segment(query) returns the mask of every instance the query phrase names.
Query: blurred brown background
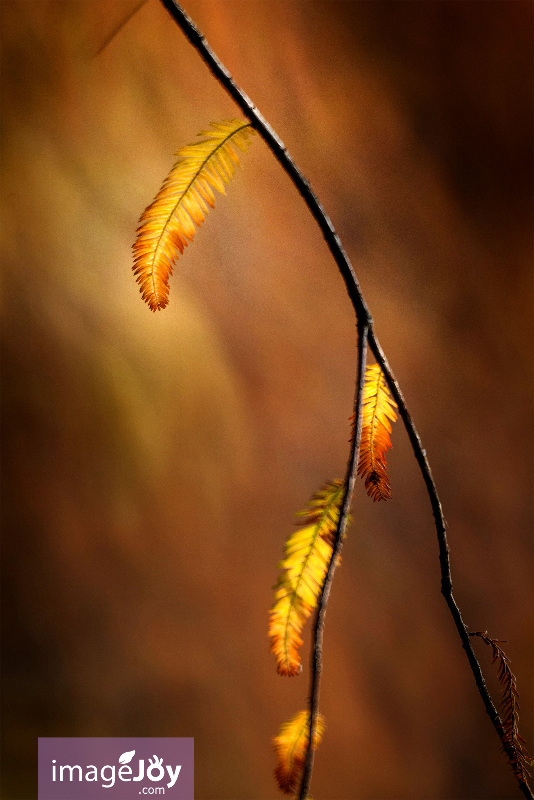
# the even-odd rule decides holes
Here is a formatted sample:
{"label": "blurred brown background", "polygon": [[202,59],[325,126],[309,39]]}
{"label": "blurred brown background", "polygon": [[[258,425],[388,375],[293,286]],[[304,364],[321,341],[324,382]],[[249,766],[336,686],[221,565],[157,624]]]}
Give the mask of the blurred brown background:
{"label": "blurred brown background", "polygon": [[[155,315],[143,304],[131,274],[131,247],[138,218],[172,165],[174,152],[213,121],[240,115],[156,0],[148,0],[99,55],[95,54],[138,3],[127,0],[3,0],[0,6],[2,35],[3,371],[3,799],[35,799],[37,736],[195,736],[197,800],[267,800],[276,797],[270,737],[307,701],[308,670],[292,681],[277,677],[265,630],[283,542],[292,529],[294,513],[325,480],[344,475],[356,358],[354,318],[334,262],[298,195],[258,138],[243,160],[244,166],[175,269],[168,309]],[[468,625],[504,640],[522,691],[522,730],[532,750],[532,74],[533,5],[522,1],[325,2],[290,0],[189,0],[186,7],[240,84],[276,128],[330,214],[356,269],[384,346],[425,442],[448,520],[456,596]],[[315,800],[513,798],[519,794],[478,695],[440,590],[437,545],[428,501],[402,429],[397,423],[390,462],[394,501],[374,506],[358,484],[351,528],[327,613],[322,705],[328,728],[316,760],[313,788]],[[477,648],[494,692],[497,687],[484,646]]]}

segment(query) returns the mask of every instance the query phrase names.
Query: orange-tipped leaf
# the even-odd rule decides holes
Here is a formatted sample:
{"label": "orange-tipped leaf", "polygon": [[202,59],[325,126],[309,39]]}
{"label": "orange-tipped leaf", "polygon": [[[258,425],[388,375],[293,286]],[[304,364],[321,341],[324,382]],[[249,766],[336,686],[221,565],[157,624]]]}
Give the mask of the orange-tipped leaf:
{"label": "orange-tipped leaf", "polygon": [[375,501],[391,499],[391,487],[387,471],[386,454],[387,450],[391,448],[391,422],[395,421],[397,417],[395,410],[397,405],[391,396],[382,371],[378,364],[374,364],[367,367],[362,398],[362,430],[357,473],[365,480],[365,485],[368,495]]}
{"label": "orange-tipped leaf", "polygon": [[[275,771],[275,776],[280,790],[286,794],[295,794],[298,789],[302,776],[310,731],[310,715],[308,710],[299,712],[288,722],[283,724],[278,735],[272,740],[278,761]],[[317,715],[312,747],[316,749],[321,740],[324,729],[324,720],[321,714]]]}
{"label": "orange-tipped leaf", "polygon": [[304,526],[295,531],[286,541],[284,558],[280,564],[282,572],[275,590],[275,601],[270,613],[269,635],[271,639],[271,651],[276,655],[278,674],[292,676],[299,674],[301,667],[299,649],[302,644],[301,632],[304,624],[316,606],[318,597],[323,585],[332,554],[333,542],[345,489],[343,481],[333,481],[313,495],[306,509],[297,515]]}
{"label": "orange-tipped leaf", "polygon": [[143,298],[153,311],[164,308],[168,302],[169,286],[168,282],[176,259],[195,235],[196,227],[201,226],[210,207],[214,207],[214,189],[224,194],[226,185],[233,176],[240,163],[239,152],[247,150],[250,135],[255,132],[249,123],[237,119],[218,123],[211,123],[212,129],[201,133],[204,139],[182,148],[177,154],[178,160],[165,180],[154,200],[146,209],[141,217],[134,246],[134,263],[133,270]]}

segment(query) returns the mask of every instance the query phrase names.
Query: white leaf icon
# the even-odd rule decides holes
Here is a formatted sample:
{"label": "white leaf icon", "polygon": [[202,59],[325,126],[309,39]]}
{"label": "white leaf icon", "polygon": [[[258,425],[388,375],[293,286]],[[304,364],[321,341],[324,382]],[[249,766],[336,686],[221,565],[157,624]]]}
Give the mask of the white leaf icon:
{"label": "white leaf icon", "polygon": [[135,754],[135,750],[134,750],[123,753],[119,758],[119,763],[122,764],[126,764],[130,762]]}

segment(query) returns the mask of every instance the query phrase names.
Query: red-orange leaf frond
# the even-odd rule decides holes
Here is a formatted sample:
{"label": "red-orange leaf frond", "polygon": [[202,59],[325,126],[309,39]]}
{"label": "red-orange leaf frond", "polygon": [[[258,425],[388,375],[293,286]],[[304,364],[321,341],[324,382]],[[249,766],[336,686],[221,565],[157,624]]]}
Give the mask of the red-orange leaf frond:
{"label": "red-orange leaf frond", "polygon": [[[278,762],[275,772],[275,776],[279,787],[284,794],[295,794],[298,789],[303,771],[310,730],[310,716],[309,711],[299,711],[289,722],[282,724],[279,735],[273,738],[273,743]],[[312,745],[313,749],[316,749],[321,740],[325,726],[323,716],[318,713]]]}
{"label": "red-orange leaf frond", "polygon": [[214,189],[224,194],[226,185],[233,176],[240,163],[239,152],[248,149],[250,135],[255,132],[251,125],[240,120],[211,123],[212,129],[198,134],[206,138],[182,148],[177,154],[178,159],[154,200],[147,208],[141,217],[134,247],[134,271],[143,298],[154,312],[167,306],[169,289],[168,281],[178,256],[193,238],[196,230],[204,221],[209,208],[214,206]]}
{"label": "red-orange leaf frond", "polygon": [[375,501],[391,499],[391,490],[389,478],[387,473],[386,452],[391,446],[390,434],[391,430],[391,422],[395,421],[397,417],[395,409],[397,405],[391,396],[382,371],[378,363],[367,366],[362,399],[362,427],[361,440],[357,473],[365,479],[365,485],[368,495]]}
{"label": "red-orange leaf frond", "polygon": [[313,495],[306,509],[297,515],[304,526],[295,531],[288,539],[285,546],[285,556],[279,566],[283,571],[275,588],[275,601],[270,612],[269,635],[271,639],[271,650],[276,656],[278,674],[290,676],[299,674],[301,665],[298,649],[302,645],[301,630],[316,605],[332,555],[333,542],[345,489],[343,481],[333,481]]}

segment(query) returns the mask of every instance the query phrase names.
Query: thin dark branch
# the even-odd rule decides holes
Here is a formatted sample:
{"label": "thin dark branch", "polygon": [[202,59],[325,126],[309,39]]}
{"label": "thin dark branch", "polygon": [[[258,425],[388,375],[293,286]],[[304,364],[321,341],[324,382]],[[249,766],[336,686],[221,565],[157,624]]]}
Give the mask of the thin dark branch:
{"label": "thin dark branch", "polygon": [[[369,346],[385,373],[388,385],[397,404],[411,443],[413,451],[423,477],[431,503],[438,540],[441,577],[441,592],[449,608],[459,635],[485,708],[498,735],[503,749],[510,760],[514,757],[513,749],[510,745],[501,719],[488,691],[480,665],[473,650],[467,628],[462,618],[461,613],[453,595],[446,524],[440,501],[427,457],[399,386],[392,372],[388,362],[372,330],[369,331]],[[533,794],[527,783],[521,776],[516,774],[520,790],[528,800],[533,800]]]}
{"label": "thin dark branch", "polygon": [[[397,403],[428,492],[434,517],[438,541],[442,591],[457,629],[483,703],[505,750],[506,744],[502,722],[492,701],[487,688],[458,607],[453,596],[446,526],[439,498],[424,449],[401,392],[373,330],[373,321],[360,289],[355,273],[338,237],[333,225],[306,180],[296,166],[283,143],[249,98],[236,84],[225,66],[221,63],[191,19],[175,0],[160,0],[189,41],[195,48],[218,81],[234,100],[272,152],[292,181],[302,197],[320,228],[327,244],[343,278],[357,317],[360,329],[365,326],[370,348],[384,372],[390,389]],[[527,784],[518,781],[523,795],[530,800],[534,797]]]}
{"label": "thin dark branch", "polygon": [[169,12],[186,37],[199,53],[215,77],[235,101],[291,179],[304,200],[320,228],[345,282],[347,291],[355,310],[358,320],[372,324],[368,308],[364,300],[355,274],[332,223],[313,192],[307,180],[302,176],[281,140],[250,99],[236,84],[228,71],[218,58],[193,22],[175,0],[160,0]]}
{"label": "thin dark branch", "polygon": [[310,781],[313,767],[314,751],[312,746],[319,707],[320,680],[322,671],[322,650],[325,615],[333,578],[342,546],[351,506],[357,468],[357,459],[361,437],[362,415],[362,394],[365,377],[368,327],[365,322],[358,324],[358,370],[356,384],[354,407],[354,427],[345,479],[345,493],[334,538],[333,548],[324,582],[319,599],[313,634],[309,704],[310,718],[310,730],[304,768],[298,800],[307,800]]}

